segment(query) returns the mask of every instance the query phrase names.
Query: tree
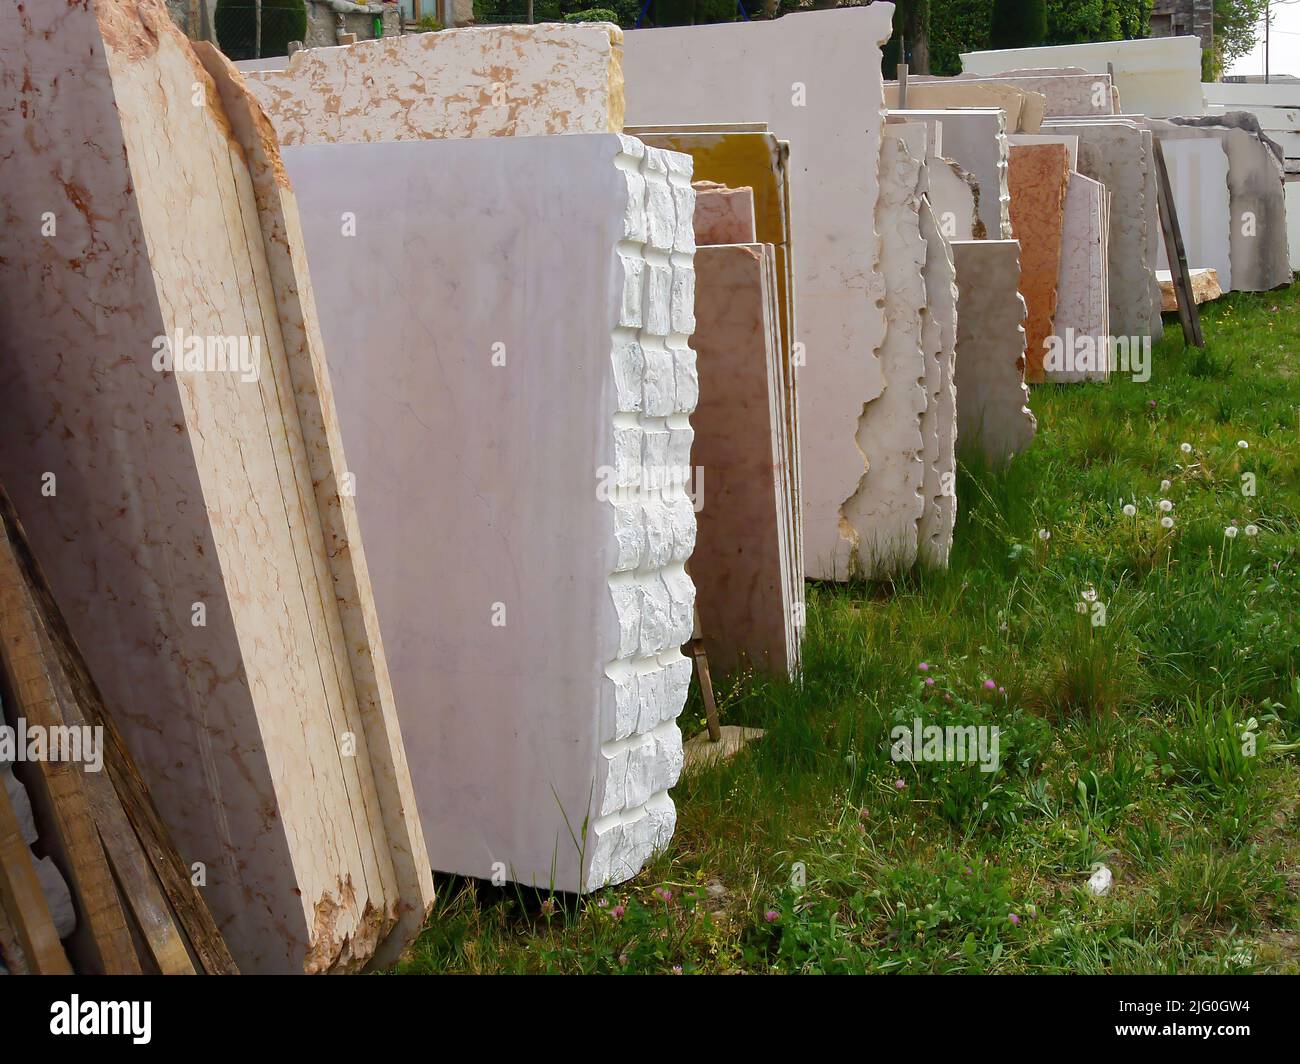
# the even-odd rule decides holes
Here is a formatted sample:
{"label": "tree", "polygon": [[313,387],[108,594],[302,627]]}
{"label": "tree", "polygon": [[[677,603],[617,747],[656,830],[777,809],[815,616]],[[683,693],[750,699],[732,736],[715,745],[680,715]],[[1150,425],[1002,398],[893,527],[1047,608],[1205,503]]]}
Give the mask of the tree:
{"label": "tree", "polygon": [[1267,11],[1268,0],[1214,0],[1214,53],[1211,60],[1210,79],[1218,78],[1233,61],[1249,53],[1254,47],[1260,37],[1260,25]]}
{"label": "tree", "polygon": [[929,46],[930,16],[930,0],[895,0],[895,9],[893,17],[893,34],[882,50],[882,68],[887,78],[895,77],[898,64],[907,61],[911,73],[930,74]]}
{"label": "tree", "polygon": [[1046,0],[994,0],[991,24],[990,45],[993,49],[1029,47],[1041,44],[1047,35]]}

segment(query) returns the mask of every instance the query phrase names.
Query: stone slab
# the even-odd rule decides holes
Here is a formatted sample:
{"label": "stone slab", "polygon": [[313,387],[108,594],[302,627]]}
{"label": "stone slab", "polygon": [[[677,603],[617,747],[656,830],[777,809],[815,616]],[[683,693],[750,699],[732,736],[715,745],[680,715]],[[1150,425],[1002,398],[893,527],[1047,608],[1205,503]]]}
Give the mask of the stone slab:
{"label": "stone slab", "polygon": [[797,219],[799,252],[793,261],[800,351],[799,387],[804,547],[808,575],[820,578],[845,577],[855,534],[840,512],[866,470],[854,440],[864,405],[882,392],[883,381],[876,352],[884,336],[883,285],[875,265],[878,247],[873,227],[883,94],[879,47],[891,34],[891,7],[876,6],[796,13],[776,20],[627,32],[623,48],[630,124],[764,122],[790,143],[792,214]]}
{"label": "stone slab", "polygon": [[[1002,109],[1006,115],[1006,131],[1033,133],[1039,129],[1044,117],[1046,100],[1041,92],[1032,91],[1011,83],[994,81],[978,82],[940,78],[917,80],[908,78],[907,109],[948,109],[972,107],[994,107]],[[886,81],[884,90],[886,108],[899,108],[898,82]]]}
{"label": "stone slab", "polygon": [[[362,530],[372,543],[373,579],[430,859],[437,870],[575,892],[625,880],[669,840],[676,819],[670,796],[683,758],[677,724],[692,670],[679,647],[691,637],[694,590],[684,567],[695,542],[695,514],[685,487],[698,382],[687,338],[694,328],[690,160],[618,135],[307,145],[285,150],[285,162],[299,195],[327,350],[355,475]],[[354,235],[339,225],[344,212],[356,212]]]}
{"label": "stone slab", "polygon": [[987,237],[993,239],[1009,239],[1011,235],[1006,171],[1009,145],[1005,134],[1005,113],[998,109],[984,108],[938,110],[909,109],[909,120],[942,126],[941,141],[943,155],[953,160],[974,177],[979,189],[978,212]]}
{"label": "stone slab", "polygon": [[961,73],[954,80],[963,82],[1012,84],[1025,90],[1041,93],[1045,98],[1044,117],[1109,115],[1114,113],[1115,98],[1109,76],[1105,74],[995,74],[985,77],[972,73]]}
{"label": "stone slab", "polygon": [[700,399],[693,418],[693,462],[704,474],[697,538],[689,569],[697,589],[697,609],[712,675],[721,677],[745,665],[760,671],[789,675],[797,662],[797,635],[790,622],[796,615],[785,545],[786,500],[782,491],[782,382],[776,312],[774,253],[770,245],[748,243],[696,248],[696,328],[692,343],[696,353]]}
{"label": "stone slab", "polygon": [[[0,371],[0,472],[65,616],[185,864],[205,868],[204,896],[241,971],[253,973],[351,972],[407,943],[432,903],[432,877],[410,806],[411,788],[342,450],[293,203],[268,126],[223,58],[202,61],[157,0],[99,0],[95,5],[0,7],[0,150],[8,183],[3,209],[9,236],[0,265],[0,321],[12,349],[45,352],[49,360],[9,359]],[[235,368],[216,359],[217,349],[248,354]],[[194,361],[167,367],[170,350]]]}
{"label": "stone slab", "polygon": [[1020,291],[1026,302],[1026,381],[1041,382],[1045,380],[1043,363],[1048,337],[1052,335],[1061,258],[1062,232],[1066,193],[1070,175],[1068,151],[1064,144],[1036,144],[1011,146],[1009,166],[1010,207],[1013,233],[1021,247]]}
{"label": "stone slab", "polygon": [[1023,323],[1026,308],[1019,292],[1019,243],[1013,240],[952,241],[958,296],[955,371],[958,449],[960,454],[977,455],[989,465],[1000,468],[1031,445],[1038,423],[1027,405],[1029,396],[1023,375],[1025,345]]}
{"label": "stone slab", "polygon": [[533,25],[482,26],[381,38],[338,47],[303,49],[290,56],[284,70],[245,71],[246,84],[268,113],[282,145],[334,142],[365,142],[450,137],[463,138],[622,131],[623,97],[620,58],[622,31],[611,23]]}
{"label": "stone slab", "polygon": [[1061,144],[1067,148],[1069,166],[1069,170],[1077,170],[1078,150],[1078,137],[1064,134],[1041,134],[1010,134],[1007,139],[1009,147],[1020,145],[1045,144]]}
{"label": "stone slab", "polygon": [[[1222,140],[1217,137],[1171,138],[1161,140],[1172,195],[1188,264],[1190,268],[1213,267],[1221,284],[1231,291],[1230,224],[1229,159]],[[1158,267],[1166,268],[1169,261],[1161,234]]]}
{"label": "stone slab", "polygon": [[[1224,294],[1219,282],[1216,271],[1212,268],[1202,268],[1189,270],[1194,302],[1198,304],[1216,300]],[[1177,299],[1171,271],[1165,270],[1157,273],[1162,292],[1162,309],[1166,312],[1176,312],[1178,308]]]}
{"label": "stone slab", "polygon": [[[927,197],[922,199],[919,214],[920,232],[926,244],[926,258],[923,273],[927,300],[922,312],[922,349],[927,359],[927,406],[922,418],[922,434],[930,449],[926,454],[925,509],[918,524],[918,553],[922,562],[936,568],[946,567],[950,557],[957,510],[956,483],[956,447],[957,421],[954,376],[958,294],[950,244]],[[937,171],[932,162],[926,162],[927,179]]]}
{"label": "stone slab", "polygon": [[694,217],[694,233],[697,246],[708,245],[753,243],[756,239],[753,189],[749,187],[733,188],[713,182],[697,181],[692,183],[696,193],[696,203]]}
{"label": "stone slab", "polygon": [[1062,252],[1057,284],[1057,301],[1053,332],[1054,341],[1044,360],[1044,379],[1057,383],[1109,379],[1110,345],[1107,245],[1108,229],[1108,192],[1102,183],[1073,172],[1069,175],[1062,232]]}

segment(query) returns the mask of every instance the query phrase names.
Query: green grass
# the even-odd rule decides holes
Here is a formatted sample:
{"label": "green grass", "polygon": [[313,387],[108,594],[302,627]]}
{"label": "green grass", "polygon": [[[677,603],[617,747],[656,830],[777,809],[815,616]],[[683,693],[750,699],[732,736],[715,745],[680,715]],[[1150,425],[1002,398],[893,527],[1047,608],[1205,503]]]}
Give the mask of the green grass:
{"label": "green grass", "polygon": [[[963,468],[955,551],[948,573],[909,572],[886,584],[811,587],[802,684],[739,676],[721,684],[723,722],[762,726],[767,735],[732,762],[686,776],[674,791],[680,818],[671,848],[631,883],[579,900],[445,879],[430,923],[398,972],[1300,972],[1300,763],[1300,553],[1300,284],[1280,293],[1237,294],[1201,309],[1208,348],[1184,350],[1175,317],[1155,350],[1150,382],[1037,387],[1030,402],[1040,422],[1037,441],[1003,473]],[[892,762],[889,729],[916,716],[933,723],[997,724],[1002,730],[1000,771],[982,774],[974,765]],[[1099,861],[1115,873],[1110,894],[1096,898],[1084,886]],[[1076,609],[1088,587],[1106,607],[1104,627]],[[695,693],[681,722],[687,734],[703,725]],[[1173,528],[1161,528],[1159,499],[1172,501]],[[1254,473],[1257,494],[1242,495],[1243,473]]]}

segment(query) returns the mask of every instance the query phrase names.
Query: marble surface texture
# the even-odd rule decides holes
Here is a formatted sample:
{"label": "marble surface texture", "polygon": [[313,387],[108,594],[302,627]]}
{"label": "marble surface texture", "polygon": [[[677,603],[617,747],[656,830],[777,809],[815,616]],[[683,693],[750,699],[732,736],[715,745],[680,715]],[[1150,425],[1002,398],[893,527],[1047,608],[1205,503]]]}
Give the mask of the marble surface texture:
{"label": "marble surface texture", "polygon": [[1019,243],[1013,240],[952,241],[958,295],[955,376],[958,453],[979,453],[988,464],[1000,468],[1029,446],[1037,429],[1036,419],[1028,407],[1029,394],[1023,378],[1025,305],[1019,290]]}
{"label": "marble surface texture", "polygon": [[753,243],[756,239],[755,233],[756,227],[753,189],[747,186],[735,188],[709,181],[694,181],[693,185],[696,195],[694,218],[694,233],[697,246],[704,245]]}
{"label": "marble surface texture", "polygon": [[1009,194],[1007,184],[1008,141],[1006,135],[1005,112],[985,107],[944,110],[909,109],[910,120],[941,126],[941,149],[944,156],[953,160],[974,177],[979,189],[978,211],[987,239],[1010,239]]}
{"label": "marble surface texture", "polygon": [[873,225],[883,92],[879,47],[891,34],[892,5],[794,13],[779,20],[628,31],[623,46],[629,124],[764,122],[790,145],[791,186],[799,252],[793,261],[800,351],[799,392],[805,561],[810,577],[844,579],[855,535],[841,513],[866,469],[855,439],[864,408],[885,386],[876,352],[884,338],[883,280],[876,267],[880,247]]}
{"label": "marble surface texture", "polygon": [[[975,82],[953,78],[934,77],[917,79],[908,77],[907,109],[949,109],[973,107],[998,107],[1006,113],[1006,132],[1035,133],[1039,128],[1045,116],[1046,99],[1043,94],[1010,82],[996,81]],[[885,85],[885,103],[888,108],[899,108],[898,82],[888,81]]]}
{"label": "marble surface texture", "polygon": [[[394,928],[420,922],[431,898],[417,834],[391,838],[403,787],[400,737],[392,731],[383,653],[373,619],[363,551],[336,488],[347,467],[333,424],[327,371],[314,344],[310,289],[273,140],[222,64],[207,69],[157,0],[100,0],[91,6],[0,7],[0,147],[9,184],[2,211],[11,238],[0,263],[0,312],[8,344],[49,357],[10,361],[0,371],[0,471],[64,613],[185,862],[205,869],[204,895],[242,972],[352,971],[368,963]],[[179,330],[182,337],[243,341],[252,358],[236,372],[219,365],[155,368],[155,355]],[[48,229],[29,224],[48,210]]]}
{"label": "marble surface texture", "polygon": [[1073,171],[1069,176],[1062,233],[1062,247],[1054,323],[1055,351],[1043,366],[1047,381],[1062,382],[1109,379],[1109,310],[1107,244],[1107,211],[1109,195],[1104,185]]}
{"label": "marble surface texture", "polygon": [[1061,260],[1062,232],[1067,187],[1070,173],[1067,147],[1062,144],[1011,145],[1009,165],[1010,208],[1013,234],[1021,246],[1020,290],[1026,302],[1026,380],[1032,383],[1045,381],[1043,364],[1047,338],[1052,334],[1057,301],[1057,286]]}
{"label": "marble surface texture", "polygon": [[541,23],[534,25],[481,26],[381,38],[338,47],[299,50],[282,70],[244,71],[247,84],[267,112],[283,145],[580,133],[620,132],[623,124],[623,90],[620,57],[622,30],[610,23]]}
{"label": "marble surface texture", "polygon": [[[691,637],[694,588],[684,568],[695,543],[695,514],[686,487],[698,386],[693,351],[693,198],[689,159],[616,134],[295,146],[285,150],[285,163],[297,190],[344,437],[357,480],[357,502],[429,859],[437,870],[579,892],[628,879],[669,839],[676,820],[669,790],[683,765],[678,723],[692,670],[680,647]],[[357,211],[353,236],[339,222],[347,211]],[[365,186],[371,209],[359,205],[352,189]]]}

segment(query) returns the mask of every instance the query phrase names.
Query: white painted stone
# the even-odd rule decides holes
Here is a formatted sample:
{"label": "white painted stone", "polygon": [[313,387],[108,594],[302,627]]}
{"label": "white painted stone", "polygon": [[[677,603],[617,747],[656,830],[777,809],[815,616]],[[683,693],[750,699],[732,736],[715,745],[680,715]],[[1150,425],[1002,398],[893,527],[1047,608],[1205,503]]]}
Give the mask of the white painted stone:
{"label": "white painted stone", "polygon": [[1029,394],[1024,382],[1025,304],[1019,290],[1019,243],[1012,240],[952,241],[958,296],[955,371],[958,447],[962,453],[976,452],[993,467],[1005,465],[1015,454],[1023,453],[1034,437],[1037,421],[1027,406]]}
{"label": "white painted stone", "polygon": [[924,146],[924,126],[920,153],[909,153],[899,125],[885,126],[879,170],[880,190],[875,223],[881,239],[880,267],[886,284],[885,311],[888,329],[878,354],[886,384],[882,394],[868,403],[856,437],[869,466],[853,496],[845,503],[844,514],[857,533],[854,568],[873,578],[905,570],[916,561],[918,524],[926,506],[922,492],[925,470],[921,417],[926,408],[926,359],[921,347],[921,313],[926,301],[923,271],[926,249],[918,224]]}
{"label": "white painted stone", "polygon": [[365,142],[450,137],[527,136],[568,133],[620,132],[624,123],[619,53],[622,31],[610,23],[476,26],[381,38],[344,46],[300,50],[290,57],[284,69],[244,71],[246,83],[267,112],[282,145],[334,142]]}
{"label": "white painted stone", "polygon": [[1114,82],[1124,106],[1131,112],[1155,116],[1201,115],[1203,106],[1200,78],[1200,40],[1194,36],[1183,36],[967,52],[961,55],[963,71],[985,76],[1004,73],[1029,76],[1064,72],[1059,68],[1073,68],[1100,75],[1113,70]]}
{"label": "white painted stone", "polygon": [[799,343],[805,359],[799,370],[805,560],[809,577],[844,579],[855,532],[840,511],[861,480],[866,465],[854,441],[864,405],[882,392],[883,380],[876,352],[884,336],[883,280],[876,267],[879,245],[872,223],[876,201],[882,94],[879,45],[891,35],[891,5],[796,13],[777,20],[627,32],[623,43],[628,122],[643,124],[764,122],[790,144],[791,185],[798,250],[793,254]]}
{"label": "white painted stone", "polygon": [[1052,382],[1066,382],[1109,379],[1109,304],[1107,250],[1108,192],[1103,184],[1077,173],[1070,173],[1063,220],[1061,265],[1058,277],[1056,310],[1053,323],[1057,347],[1047,353],[1044,364],[1045,379]]}
{"label": "white painted stone", "polygon": [[[696,403],[695,357],[686,342],[693,323],[693,204],[689,160],[625,136],[593,135],[308,146],[285,149],[286,166],[298,188],[331,368],[338,392],[403,729],[415,771],[416,802],[435,869],[574,892],[626,879],[669,840],[674,817],[668,793],[682,766],[677,726],[692,668],[679,649],[692,635],[693,586],[683,567],[694,546],[695,515],[683,485],[693,435],[687,416]],[[340,235],[339,212],[358,209],[354,189],[368,189],[353,237]]]}
{"label": "white painted stone", "polygon": [[[1207,267],[1215,269],[1221,286],[1225,292],[1232,288],[1230,257],[1230,202],[1228,176],[1229,162],[1222,140],[1218,137],[1170,138],[1162,140],[1163,153],[1188,265],[1192,269]],[[1169,260],[1161,233],[1158,263],[1159,268],[1167,268]]]}

